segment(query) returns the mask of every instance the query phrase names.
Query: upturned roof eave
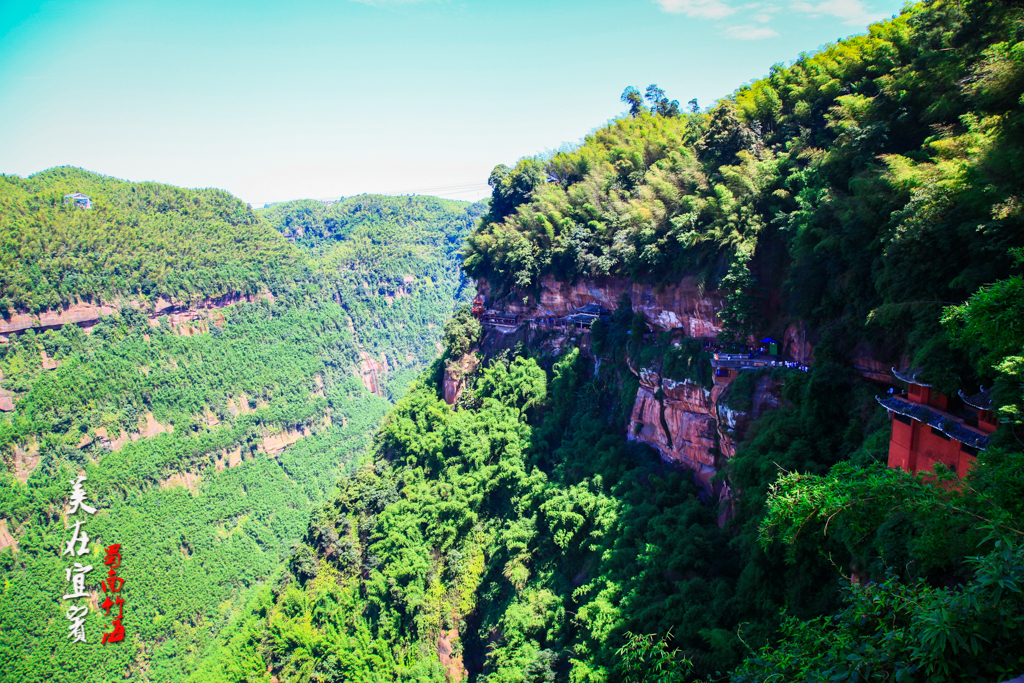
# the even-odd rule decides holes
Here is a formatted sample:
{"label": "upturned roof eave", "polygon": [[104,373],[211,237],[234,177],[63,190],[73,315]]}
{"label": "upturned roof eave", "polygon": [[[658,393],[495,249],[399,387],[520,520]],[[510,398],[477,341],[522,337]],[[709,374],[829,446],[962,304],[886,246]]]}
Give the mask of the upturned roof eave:
{"label": "upturned roof eave", "polygon": [[931,384],[921,381],[918,377],[922,369],[918,368],[914,368],[904,371],[897,371],[895,367],[892,367],[892,374],[898,379],[909,384],[916,384],[925,387],[931,387]]}
{"label": "upturned roof eave", "polygon": [[[876,401],[887,409],[920,422],[940,431],[947,436],[965,445],[982,450],[986,449],[990,441],[990,437],[980,431],[966,425],[959,419],[925,405],[913,403],[898,397],[883,398],[876,395]],[[951,429],[947,426],[947,422],[952,422],[956,425]]]}

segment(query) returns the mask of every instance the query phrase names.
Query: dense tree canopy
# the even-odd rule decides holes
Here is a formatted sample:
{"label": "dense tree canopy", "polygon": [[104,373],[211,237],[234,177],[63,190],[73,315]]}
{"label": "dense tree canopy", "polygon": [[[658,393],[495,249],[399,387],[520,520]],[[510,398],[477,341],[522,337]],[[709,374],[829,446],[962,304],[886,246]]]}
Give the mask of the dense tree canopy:
{"label": "dense tree canopy", "polygon": [[[0,314],[7,315],[8,310],[38,312],[85,300],[115,300],[121,297],[151,302],[158,296],[188,301],[234,294],[254,294],[266,289],[277,291],[292,284],[302,273],[303,260],[296,249],[281,239],[242,202],[220,189],[189,190],[155,183],[129,183],[75,168],[63,167],[41,172],[24,179],[14,176],[0,176]],[[65,194],[81,192],[91,197],[92,209],[85,210],[63,200]]]}
{"label": "dense tree canopy", "polygon": [[[720,410],[750,411],[758,386],[776,386],[780,408],[757,417],[721,475],[734,497],[717,511],[687,476],[625,438],[639,368],[655,367],[698,390],[712,379],[699,340],[645,339],[643,317],[625,304],[591,331],[592,364],[575,348],[553,359],[519,347],[485,360],[471,372],[456,411],[441,400],[436,371],[427,375],[384,421],[373,451],[312,524],[278,592],[227,632],[195,680],[266,678],[275,672],[318,680],[444,680],[461,661],[475,681],[894,680],[999,680],[1017,675],[1024,638],[1016,619],[1024,592],[1019,576],[1024,517],[1020,485],[1024,350],[1019,332],[1021,226],[1017,210],[1021,81],[1015,49],[1022,25],[1019,10],[1004,5],[931,3],[909,6],[899,17],[772,72],[704,112],[651,111],[636,88],[623,93],[632,114],[598,130],[576,149],[494,170],[495,201],[467,242],[465,270],[504,291],[531,292],[544,274],[563,278],[611,276],[657,284],[694,274],[725,290],[725,333],[740,341],[775,316],[797,316],[818,330],[811,372],[748,371],[719,398]],[[913,352],[935,385],[950,393],[975,381],[995,381],[1003,423],[965,483],[946,472],[916,477],[885,466],[891,424],[874,399],[885,390],[852,375],[847,361],[855,343],[871,340],[890,353]],[[472,353],[477,330],[465,309],[445,329],[450,357]],[[646,99],[672,107],[655,86]]]}
{"label": "dense tree canopy", "polygon": [[[723,314],[737,333],[789,314],[817,324],[839,320],[873,337],[895,355],[907,350],[945,388],[955,390],[955,371],[944,376],[938,365],[958,362],[936,320],[944,303],[963,301],[979,287],[1017,272],[1008,251],[1024,244],[1020,211],[1022,65],[1017,56],[1021,22],[1018,9],[1004,4],[928,2],[910,6],[896,18],[771,71],[767,77],[741,88],[706,112],[667,116],[643,106],[639,90],[626,89],[632,113],[590,134],[578,148],[553,155],[535,175],[544,181],[531,187],[529,197],[481,223],[468,240],[465,267],[470,275],[489,279],[499,290],[531,291],[545,273],[566,279],[609,275],[657,284],[695,273],[709,286],[752,294]],[[781,306],[765,306],[781,290]],[[650,87],[650,96],[663,102],[659,88]]]}
{"label": "dense tree canopy", "polygon": [[[396,397],[437,353],[443,325],[459,300],[471,295],[457,265],[462,238],[483,207],[431,198],[360,197],[327,211],[318,202],[297,202],[256,214],[226,193],[121,182],[75,169],[56,169],[27,179],[4,178],[5,198],[21,209],[0,214],[10,239],[26,245],[0,280],[0,294],[14,305],[31,308],[84,299],[192,298],[269,290],[276,295],[230,306],[185,326],[129,306],[93,325],[88,334],[75,325],[14,335],[0,349],[0,381],[16,410],[0,414],[0,449],[5,467],[0,479],[0,518],[18,546],[0,550],[0,651],[5,679],[62,681],[181,680],[194,670],[215,634],[266,593],[340,473],[355,466],[390,404],[366,390],[357,370],[366,356],[387,365],[378,377],[386,397]],[[111,622],[94,606],[86,624],[89,645],[70,642],[60,596],[67,592],[59,549],[67,541],[63,514],[76,471],[87,475],[86,490],[97,512],[87,525],[92,541],[88,562],[101,567],[103,545],[122,543],[128,641],[115,647],[98,644]],[[89,211],[63,205],[63,193],[84,190],[94,201]],[[25,277],[36,285],[31,305],[13,282]],[[167,276],[145,285],[147,269],[158,261]],[[69,276],[87,260],[93,280]],[[33,280],[37,272],[65,274],[54,280]]]}
{"label": "dense tree canopy", "polygon": [[[360,196],[330,204],[301,200],[253,212],[221,193],[127,184],[67,168],[4,182],[2,228],[26,255],[0,283],[9,308],[35,310],[82,298],[177,296],[271,290],[277,298],[232,306],[222,321],[186,337],[129,306],[85,334],[77,328],[20,335],[0,351],[0,370],[17,409],[0,417],[0,447],[9,461],[41,457],[25,484],[9,473],[0,485],[0,513],[20,545],[0,552],[0,656],[19,681],[46,667],[54,680],[110,680],[443,682],[467,674],[475,683],[713,681],[996,681],[1022,674],[1024,582],[1024,344],[1020,206],[1024,15],[1011,4],[931,2],[907,7],[900,16],[771,72],[703,112],[680,110],[657,86],[623,93],[631,113],[599,129],[574,149],[494,168],[490,206],[415,197]],[[717,396],[716,431],[741,412],[749,418],[740,444],[709,489],[628,436],[641,370],[654,369],[700,396],[713,393],[709,353],[699,339],[652,335],[627,298],[580,343],[551,356],[525,346],[480,352],[481,325],[464,305],[473,290],[456,266],[469,230],[464,270],[504,291],[531,292],[541,279],[611,276],[661,285],[689,274],[723,290],[725,337],[739,341],[774,321],[800,319],[817,334],[811,371],[748,370]],[[944,471],[914,476],[886,466],[891,423],[875,399],[886,391],[849,371],[853,347],[866,341],[895,356],[907,351],[944,393],[991,382],[1001,424],[966,480]],[[99,511],[89,530],[134,550],[125,565],[139,637],[123,649],[72,648],[59,630],[64,500],[77,471],[86,471]],[[369,358],[388,365],[387,400],[368,394],[353,370]],[[153,420],[174,430],[110,447],[100,436],[139,431]],[[445,368],[467,385],[455,407],[442,400]],[[269,458],[267,438],[299,432],[308,436]],[[62,192],[92,192],[92,213],[62,204]],[[107,269],[79,278],[81,254],[106,258]],[[755,411],[758,395],[770,390],[779,410]],[[185,255],[208,251],[192,274]]]}

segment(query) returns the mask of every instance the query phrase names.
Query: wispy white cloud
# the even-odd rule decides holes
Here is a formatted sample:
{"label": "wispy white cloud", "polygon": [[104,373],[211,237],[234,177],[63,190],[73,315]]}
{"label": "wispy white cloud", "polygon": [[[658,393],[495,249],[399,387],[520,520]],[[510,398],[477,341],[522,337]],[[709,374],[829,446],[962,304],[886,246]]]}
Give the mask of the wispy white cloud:
{"label": "wispy white cloud", "polygon": [[692,18],[715,19],[721,19],[736,12],[736,8],[731,7],[721,0],[654,0],[665,12],[687,15]]}
{"label": "wispy white cloud", "polygon": [[772,20],[775,14],[779,12],[781,8],[778,4],[771,3],[756,2],[744,5],[739,8],[745,17],[752,21],[759,23],[766,23]]}
{"label": "wispy white cloud", "polygon": [[790,9],[807,14],[813,17],[818,16],[830,16],[838,18],[848,25],[864,26],[889,16],[884,12],[879,12],[871,9],[861,0],[823,0],[817,3],[804,0],[799,0],[790,4]]}
{"label": "wispy white cloud", "polygon": [[[663,11],[698,19],[722,20],[732,16],[734,20],[740,17],[748,23],[725,28],[720,35],[737,40],[757,40],[776,37],[780,34],[768,25],[778,19],[780,12],[798,13],[813,17],[828,17],[837,19],[846,25],[862,27],[886,17],[886,13],[876,11],[868,5],[869,0],[758,0],[745,2],[733,0],[653,0]],[[417,0],[354,0],[361,2],[408,2]]]}
{"label": "wispy white cloud", "polygon": [[757,40],[775,37],[779,35],[776,31],[765,26],[757,26],[753,24],[746,24],[727,28],[723,34],[726,37],[741,40]]}

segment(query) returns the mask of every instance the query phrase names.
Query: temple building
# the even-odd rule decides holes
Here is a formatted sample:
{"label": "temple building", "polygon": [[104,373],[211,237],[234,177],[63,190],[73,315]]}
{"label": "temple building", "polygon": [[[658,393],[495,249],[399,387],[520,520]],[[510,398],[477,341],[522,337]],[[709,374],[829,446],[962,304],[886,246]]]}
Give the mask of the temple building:
{"label": "temple building", "polygon": [[576,309],[576,312],[561,319],[563,323],[566,327],[579,330],[590,329],[597,320],[603,317],[607,317],[611,312],[603,308],[597,303],[590,303],[583,307]]}
{"label": "temple building", "polygon": [[477,294],[473,300],[471,310],[473,317],[480,319],[485,312],[485,297],[481,294]]}
{"label": "temple building", "polygon": [[63,197],[65,204],[72,204],[76,207],[86,209],[86,210],[91,209],[91,201],[90,197],[82,193],[71,193],[73,194],[68,194]]}
{"label": "temple building", "polygon": [[520,315],[498,311],[488,310],[481,315],[481,322],[486,325],[509,328],[513,329],[518,327],[520,323]]}
{"label": "temple building", "polygon": [[877,397],[878,402],[887,409],[892,423],[888,462],[889,467],[900,468],[909,473],[932,472],[936,463],[942,463],[956,472],[959,477],[964,477],[972,466],[981,450],[986,448],[998,423],[991,408],[992,390],[983,390],[972,396],[965,396],[961,391],[958,398],[950,400],[917,377],[919,371],[900,372],[893,368],[893,375],[909,385],[907,393],[884,398]]}

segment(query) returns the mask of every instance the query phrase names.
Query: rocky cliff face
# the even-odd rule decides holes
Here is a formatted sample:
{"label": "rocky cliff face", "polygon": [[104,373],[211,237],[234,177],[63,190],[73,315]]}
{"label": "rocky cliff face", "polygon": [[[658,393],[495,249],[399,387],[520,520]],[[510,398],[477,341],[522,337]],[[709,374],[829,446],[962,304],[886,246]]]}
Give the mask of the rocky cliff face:
{"label": "rocky cliff face", "polygon": [[[656,449],[665,460],[693,469],[698,480],[709,494],[715,489],[710,479],[734,453],[751,420],[778,406],[780,383],[767,376],[760,379],[751,396],[734,402],[744,406],[743,411],[730,404],[730,385],[707,388],[689,381],[678,382],[661,376],[659,368],[629,368],[641,380],[626,437],[630,440],[645,443]],[[657,331],[676,331],[695,338],[716,338],[722,330],[718,314],[723,304],[722,292],[702,290],[695,278],[686,278],[675,284],[659,288],[610,278],[561,282],[549,276],[541,279],[538,296],[513,293],[494,301],[487,282],[478,281],[478,291],[486,297],[486,307],[530,318],[547,314],[563,316],[594,302],[611,311],[617,308],[623,296],[628,297],[634,310],[644,314],[649,325]],[[539,327],[527,322],[515,328],[486,327],[478,349],[485,357],[520,343],[555,355],[569,344],[579,346],[584,355],[589,355],[589,333],[558,328]],[[791,324],[783,331],[779,349],[783,356],[809,364],[813,362],[816,336],[801,324]],[[876,359],[865,344],[854,350],[853,371],[868,379],[881,382],[891,381],[888,361]],[[451,405],[459,398],[463,381],[459,372],[446,370],[444,382],[445,398]],[[727,498],[728,492],[714,491]]]}
{"label": "rocky cliff face", "polygon": [[[486,281],[478,282],[478,291],[483,294],[489,308],[531,317],[547,314],[563,316],[594,302],[609,310],[616,309],[624,296],[629,298],[634,311],[643,313],[649,325],[657,331],[677,330],[690,337],[716,338],[721,329],[718,313],[723,299],[720,292],[702,290],[695,278],[685,278],[677,283],[659,288],[612,278],[562,282],[548,276],[541,279],[538,296],[509,295],[495,302]],[[640,377],[640,386],[633,407],[627,438],[652,445],[666,460],[691,468],[710,493],[711,480],[723,458],[731,456],[735,449],[731,436],[719,434],[716,401],[721,388],[711,390],[690,382],[678,382],[662,377],[654,368],[630,369]],[[479,348],[485,355],[521,343],[556,354],[571,342],[589,356],[589,333],[524,326],[517,329],[486,329]],[[459,373],[446,370],[444,384],[446,401],[453,404],[462,390]]]}
{"label": "rocky cliff face", "polygon": [[147,312],[151,325],[156,326],[161,316],[168,316],[172,327],[181,334],[190,334],[194,331],[188,328],[194,323],[218,319],[218,310],[243,301],[252,302],[262,297],[272,302],[274,298],[271,293],[265,292],[257,295],[227,294],[221,297],[209,299],[196,303],[189,303],[159,298],[152,304],[135,300],[127,300],[120,302],[78,303],[64,309],[47,311],[37,314],[9,312],[6,319],[0,317],[0,341],[6,341],[4,337],[31,329],[40,330],[55,329],[67,324],[77,324],[88,332],[103,317],[115,314],[123,305]]}
{"label": "rocky cliff face", "polygon": [[302,426],[298,428],[291,428],[279,433],[263,436],[257,448],[258,452],[262,452],[272,457],[277,457],[287,448],[296,443],[303,438],[309,436],[312,432],[309,426]]}
{"label": "rocky cliff face", "polygon": [[[539,296],[523,297],[513,294],[495,302],[485,281],[478,282],[478,291],[483,294],[489,308],[531,317],[549,314],[561,317],[594,302],[609,310],[617,308],[624,295],[628,297],[634,310],[643,313],[651,327],[660,331],[677,330],[690,337],[713,338],[722,330],[717,314],[723,302],[720,293],[702,291],[693,277],[676,284],[660,288],[609,278],[568,283],[545,277],[540,284]],[[709,492],[712,488],[711,480],[724,458],[730,457],[736,448],[731,436],[719,434],[716,400],[722,388],[708,389],[690,382],[678,382],[660,376],[658,369],[630,369],[640,377],[640,386],[633,407],[627,438],[652,445],[666,460],[691,468]],[[483,336],[477,348],[485,357],[520,344],[551,354],[560,353],[569,344],[579,347],[584,356],[591,356],[589,332],[524,324],[516,328],[485,327]],[[466,375],[472,371],[464,359],[446,366],[443,383],[444,399],[453,405],[462,394]]]}
{"label": "rocky cliff face", "polygon": [[508,312],[531,315],[546,313],[565,315],[590,303],[596,303],[609,310],[615,310],[624,294],[628,296],[635,311],[643,312],[650,326],[659,331],[678,329],[693,337],[712,338],[717,336],[722,327],[716,315],[722,306],[723,297],[719,291],[703,291],[696,278],[688,277],[675,284],[658,288],[613,278],[581,279],[571,284],[546,276],[540,280],[539,298],[531,295],[524,301],[522,296],[515,293],[493,302],[488,282],[478,281],[478,291],[485,296],[487,306]]}
{"label": "rocky cliff face", "polygon": [[683,465],[694,470],[701,482],[711,489],[710,479],[720,466],[724,448],[731,453],[734,448],[731,443],[723,444],[717,428],[718,422],[715,404],[717,389],[711,390],[688,381],[678,382],[662,377],[656,370],[644,368],[639,371],[640,385],[634,405],[627,435],[628,440],[645,443],[658,450],[663,459]]}
{"label": "rocky cliff face", "polygon": [[359,377],[368,391],[382,397],[384,396],[383,379],[387,377],[389,371],[386,358],[382,353],[382,361],[379,361],[365,351],[359,351],[360,361],[359,367],[353,368],[354,373]]}
{"label": "rocky cliff face", "polygon": [[5,519],[0,519],[0,551],[7,547],[12,547],[16,553],[18,549],[17,541],[15,538],[10,532],[8,528],[8,521]]}
{"label": "rocky cliff face", "polygon": [[784,332],[779,351],[783,356],[810,365],[814,359],[814,335],[809,335],[802,324],[790,324]]}
{"label": "rocky cliff face", "polygon": [[477,368],[479,362],[475,355],[467,354],[457,361],[450,361],[446,364],[443,383],[444,400],[450,405],[454,405],[461,396],[465,388],[467,379]]}
{"label": "rocky cliff face", "polygon": [[[6,344],[8,336],[32,329],[39,331],[58,328],[68,324],[80,325],[87,334],[103,317],[113,315],[124,305],[147,312],[151,326],[156,327],[164,316],[176,334],[188,336],[209,331],[211,325],[222,326],[224,318],[220,309],[242,302],[254,302],[261,298],[273,303],[274,297],[270,291],[255,295],[230,294],[192,304],[159,298],[153,304],[132,300],[119,302],[79,303],[63,309],[47,311],[37,314],[9,312],[6,319],[0,317],[0,344]],[[383,379],[389,374],[387,359],[383,356],[378,360],[365,351],[360,351],[360,365],[352,370],[371,393],[384,397]],[[10,394],[0,388],[0,412],[10,412],[16,408]],[[58,364],[43,353],[43,369],[54,369]],[[348,319],[348,325],[353,335],[357,334],[352,321]],[[403,286],[396,296],[402,295],[405,291]]]}
{"label": "rocky cliff face", "polygon": [[[139,432],[127,433],[122,430],[116,436],[109,433],[105,427],[98,427],[93,430],[100,446],[104,448],[115,452],[121,450],[129,441],[134,442],[142,438],[151,438],[163,433],[174,433],[173,425],[163,425],[158,422],[150,411],[145,414],[146,425]],[[92,442],[86,434],[80,443],[80,447]]]}
{"label": "rocky cliff face", "polygon": [[13,456],[9,469],[22,484],[25,484],[32,472],[38,465],[41,459],[39,452],[39,444],[33,440],[24,445],[15,444],[13,448]]}
{"label": "rocky cliff face", "polygon": [[[721,292],[702,290],[696,278],[685,278],[675,284],[659,287],[611,278],[581,279],[569,284],[546,275],[540,282],[539,294],[525,299],[515,293],[495,302],[485,281],[478,282],[478,291],[484,295],[488,307],[528,316],[547,314],[563,316],[594,302],[609,310],[617,308],[624,296],[629,298],[634,311],[643,313],[649,325],[657,331],[677,330],[690,337],[715,338],[722,329],[718,315],[723,299]],[[727,438],[723,441],[717,433],[716,392],[691,383],[662,378],[656,369],[632,369],[640,378],[640,387],[633,407],[631,425],[627,439],[649,443],[666,459],[694,469],[703,480],[709,480],[720,464],[719,460],[732,454],[735,445]],[[564,347],[568,336],[577,333],[539,330],[527,341],[522,331],[485,334],[482,346],[498,346],[524,341],[534,348],[557,351]],[[580,334],[584,347],[589,346],[589,334]],[[445,379],[447,400],[450,379],[447,372]]]}
{"label": "rocky cliff face", "polygon": [[742,441],[749,423],[766,412],[779,406],[779,383],[767,375],[760,379],[745,410],[738,410],[729,404],[731,386],[716,386],[710,389],[689,381],[678,382],[661,376],[656,368],[643,368],[638,371],[631,369],[641,379],[627,434],[629,440],[645,443],[656,449],[666,461],[674,462],[694,470],[696,479],[707,492],[720,495],[724,492],[710,480],[735,452],[737,444]]}

